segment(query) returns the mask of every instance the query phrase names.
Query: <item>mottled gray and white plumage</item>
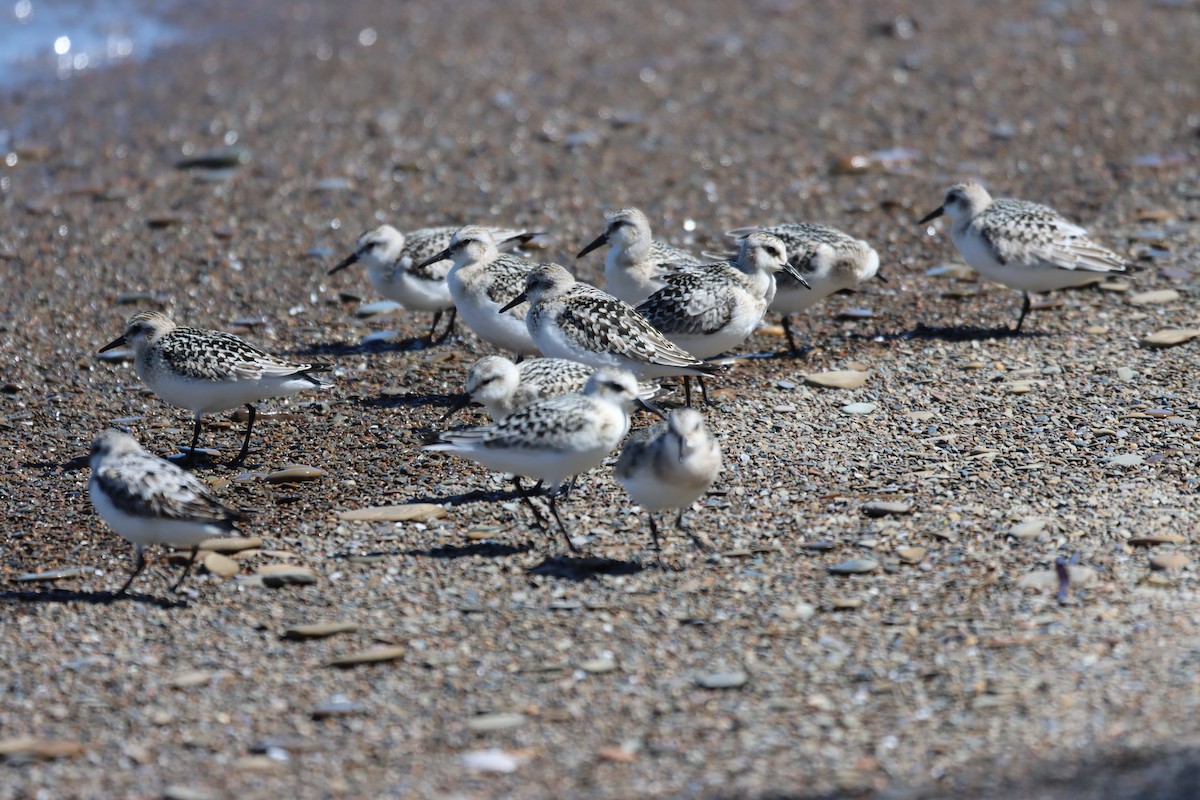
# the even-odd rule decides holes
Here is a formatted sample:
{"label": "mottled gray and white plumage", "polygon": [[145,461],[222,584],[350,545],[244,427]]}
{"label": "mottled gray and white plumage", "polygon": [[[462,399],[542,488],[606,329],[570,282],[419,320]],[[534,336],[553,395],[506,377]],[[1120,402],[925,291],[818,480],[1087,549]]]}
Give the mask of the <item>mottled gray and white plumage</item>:
{"label": "mottled gray and white plumage", "polygon": [[453,263],[445,278],[459,316],[482,339],[496,346],[520,355],[535,355],[539,352],[530,338],[524,322],[529,306],[522,304],[500,311],[506,302],[521,292],[527,272],[534,266],[533,262],[513,254],[501,253],[491,232],[482,226],[468,225],[455,231],[446,249],[430,257],[421,267],[445,258]]}
{"label": "mottled gray and white plumage", "polygon": [[[194,476],[172,463],[146,452],[132,436],[117,430],[107,430],[94,436],[89,457],[90,468],[89,495],[95,510],[118,534],[135,546],[136,564],[134,571],[118,594],[125,593],[144,566],[143,547],[149,544],[161,544],[192,549],[192,560],[200,543],[210,538],[226,535],[234,531],[236,522],[245,519],[245,515],[224,505]],[[190,559],[174,589],[181,585],[192,563]]]}
{"label": "mottled gray and white plumage", "polygon": [[675,266],[697,265],[703,263],[701,259],[686,251],[664,242],[653,239],[649,221],[643,212],[636,208],[628,207],[606,214],[606,231],[578,253],[577,259],[608,243],[610,248],[605,261],[605,276],[606,290],[615,297],[635,307],[663,286],[662,276],[670,273]]}
{"label": "mottled gray and white plumage", "polygon": [[775,272],[791,272],[794,280],[804,280],[789,263],[786,245],[775,236],[761,232],[752,232],[740,240],[737,259],[690,268],[664,277],[664,286],[635,309],[671,341],[696,357],[705,358],[717,355],[741,344],[755,329],[776,293]]}
{"label": "mottled gray and white plumage", "polygon": [[[447,259],[428,261],[431,257],[445,250],[458,226],[431,227],[403,233],[390,225],[385,224],[367,230],[357,238],[353,252],[328,271],[331,275],[359,261],[367,266],[371,283],[376,292],[410,310],[432,312],[434,316],[428,339],[431,343],[443,312],[451,311],[451,321],[439,341],[453,332],[455,305],[445,278],[453,263]],[[528,240],[531,235],[521,229],[487,228],[500,248],[511,247]]]}
{"label": "mottled gray and white plumage", "polygon": [[1043,292],[1096,282],[1109,274],[1127,272],[1132,268],[1123,258],[1094,241],[1083,228],[1067,220],[1047,206],[1016,199],[994,199],[982,185],[972,180],[947,189],[943,205],[924,217],[918,224],[924,224],[944,214],[951,219],[951,238],[965,262],[986,278],[1024,293],[1022,312],[1015,329],[1019,331],[1030,305],[1029,292]]}
{"label": "mottled gray and white plumage", "polygon": [[660,551],[658,531],[655,521],[655,512],[671,508],[679,509],[677,526],[689,534],[697,546],[707,550],[709,546],[683,525],[683,512],[707,491],[720,473],[722,460],[720,446],[707,428],[702,414],[692,408],[675,409],[667,420],[636,432],[629,438],[613,468],[614,475],[634,500],[647,511],[656,553]]}
{"label": "mottled gray and white plumage", "polygon": [[769,233],[779,238],[786,245],[790,262],[807,280],[809,289],[786,273],[776,275],[776,295],[767,309],[781,314],[784,331],[791,349],[795,351],[797,347],[790,324],[790,315],[811,307],[838,291],[855,288],[860,284],[876,276],[879,266],[879,255],[866,241],[855,238],[831,226],[814,223],[793,222],[761,227],[746,227],[728,231],[725,235],[736,240],[756,231]]}
{"label": "mottled gray and white plumage", "polygon": [[534,402],[486,426],[444,432],[424,449],[448,452],[474,460],[492,470],[535,479],[549,485],[550,507],[570,545],[570,539],[558,515],[555,502],[557,493],[567,479],[599,465],[624,437],[629,427],[629,411],[638,398],[638,384],[633,375],[623,370],[598,369],[589,378],[582,393],[574,393]]}
{"label": "mottled gray and white plumage", "polygon": [[598,367],[613,367],[631,371],[640,379],[676,375],[713,375],[722,371],[722,367],[701,361],[668,340],[631,306],[588,284],[579,282],[560,264],[546,263],[538,266],[528,274],[524,290],[513,302],[528,299],[531,308],[526,321],[530,336],[545,356],[570,359]]}
{"label": "mottled gray and white plumage", "polygon": [[122,336],[102,348],[100,353],[128,343],[135,352],[135,369],[146,386],[168,403],[194,412],[195,425],[189,460],[194,457],[203,415],[244,405],[250,413],[246,435],[240,454],[231,464],[241,464],[246,457],[255,413],[253,403],[267,398],[291,395],[302,390],[329,386],[316,374],[330,371],[332,367],[323,363],[295,362],[274,356],[231,334],[218,331],[178,326],[163,313],[147,311],[131,315]]}
{"label": "mottled gray and white plumage", "polygon": [[[474,364],[468,372],[465,387],[443,419],[471,403],[481,404],[494,421],[532,402],[562,395],[581,392],[595,370],[593,366],[558,358],[541,358],[527,359],[517,364],[502,356],[486,356]],[[646,400],[652,399],[659,389],[657,384],[639,385],[639,397]]]}

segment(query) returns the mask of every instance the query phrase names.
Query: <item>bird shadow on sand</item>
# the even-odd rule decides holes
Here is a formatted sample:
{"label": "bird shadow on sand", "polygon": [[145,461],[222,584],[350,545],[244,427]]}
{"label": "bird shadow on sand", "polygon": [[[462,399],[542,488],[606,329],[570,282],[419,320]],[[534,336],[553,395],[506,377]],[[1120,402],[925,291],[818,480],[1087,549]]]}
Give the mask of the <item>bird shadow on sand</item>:
{"label": "bird shadow on sand", "polygon": [[1007,339],[1049,337],[1048,333],[1036,331],[1018,331],[1006,326],[991,328],[972,326],[928,326],[920,322],[910,331],[904,331],[891,335],[883,335],[883,339],[924,340],[940,340],[953,342],[970,341],[983,341],[995,339]]}
{"label": "bird shadow on sand", "polygon": [[473,557],[500,558],[528,552],[533,549],[532,543],[526,541],[518,544],[510,544],[495,542],[482,541],[463,545],[443,545],[431,548],[403,551],[404,555],[442,559],[453,559]]}
{"label": "bird shadow on sand", "polygon": [[287,355],[304,358],[308,357],[331,356],[343,357],[365,353],[398,352],[402,353],[426,350],[432,348],[425,336],[389,339],[383,338],[366,342],[337,342],[333,341],[313,343],[288,351]]}
{"label": "bird shadow on sand", "polygon": [[155,606],[162,609],[183,608],[188,606],[187,599],[171,600],[144,594],[127,593],[120,595],[114,592],[83,592],[59,589],[53,589],[45,591],[0,591],[0,602],[83,604],[94,605],[110,605],[117,602],[130,602]]}
{"label": "bird shadow on sand", "polygon": [[383,395],[359,399],[357,403],[365,407],[376,408],[405,408],[432,407],[449,408],[458,397],[454,394],[406,392],[398,395]]}
{"label": "bird shadow on sand", "polygon": [[616,559],[588,556],[572,556],[554,555],[548,557],[541,563],[526,570],[527,574],[550,577],[579,582],[603,576],[632,575],[643,571],[646,567],[636,561],[624,561]]}

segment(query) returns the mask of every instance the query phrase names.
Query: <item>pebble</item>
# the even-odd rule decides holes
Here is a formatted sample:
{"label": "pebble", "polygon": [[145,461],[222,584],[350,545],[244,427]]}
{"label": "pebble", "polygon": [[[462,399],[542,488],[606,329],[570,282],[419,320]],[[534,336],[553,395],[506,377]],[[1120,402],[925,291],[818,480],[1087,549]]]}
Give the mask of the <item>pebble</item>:
{"label": "pebble", "polygon": [[1047,519],[1034,517],[1023,520],[1011,526],[1008,531],[1008,535],[1021,540],[1027,540],[1035,538],[1040,535],[1047,529],[1049,522]]}
{"label": "pebble", "polygon": [[271,564],[259,567],[257,574],[261,577],[263,584],[271,589],[291,584],[300,585],[316,584],[318,575],[311,569],[300,565],[282,564]]}
{"label": "pebble", "polygon": [[328,662],[328,666],[347,668],[359,665],[392,661],[400,658],[407,652],[405,647],[397,646],[383,646],[360,651],[336,658]]}
{"label": "pebble", "polygon": [[364,714],[369,710],[368,706],[362,703],[349,700],[346,696],[338,694],[333,696],[328,700],[316,706],[311,712],[311,717],[317,720],[335,717],[341,717]]}
{"label": "pebble", "polygon": [[263,544],[262,538],[256,536],[246,537],[214,538],[206,540],[200,544],[201,550],[206,550],[213,553],[228,554],[237,553],[245,550],[261,548]]}
{"label": "pebble", "polygon": [[837,575],[865,574],[876,571],[880,565],[877,561],[867,558],[856,558],[833,565],[827,568],[829,573]]}
{"label": "pebble", "polygon": [[218,553],[209,553],[202,562],[204,567],[208,572],[227,579],[236,575],[240,570],[238,563],[226,556]]}
{"label": "pebble", "polygon": [[496,712],[481,714],[471,718],[467,722],[468,729],[475,732],[489,732],[514,728],[524,725],[526,721],[525,715],[517,712]]}
{"label": "pebble", "polygon": [[611,653],[605,653],[599,657],[582,663],[579,668],[584,671],[593,674],[603,674],[617,670],[617,662]]}
{"label": "pebble", "polygon": [[785,606],[778,611],[779,615],[786,619],[804,621],[810,619],[815,615],[817,610],[815,606],[807,602],[799,601],[794,604],[789,606]]}
{"label": "pebble", "polygon": [[399,303],[389,300],[360,305],[356,312],[356,316],[360,318],[365,318],[389,315],[402,311],[404,307]]}
{"label": "pebble", "polygon": [[830,599],[831,608],[835,610],[854,610],[862,607],[865,601],[860,597],[846,597],[838,596]]}
{"label": "pebble", "polygon": [[855,415],[864,415],[873,412],[877,407],[877,403],[867,402],[859,402],[843,406],[840,409],[843,413]]}
{"label": "pebble", "polygon": [[47,740],[30,737],[16,737],[0,741],[0,760],[18,761],[41,760],[52,760],[76,756],[84,752],[84,746],[78,742],[63,740]]}
{"label": "pebble", "polygon": [[13,582],[47,582],[86,576],[95,572],[95,568],[88,566],[73,567],[43,572],[26,573],[13,578]]}
{"label": "pebble", "polygon": [[748,680],[748,674],[740,669],[731,671],[712,673],[700,676],[697,680],[699,686],[709,689],[729,689],[738,688],[746,684]]}
{"label": "pebble", "polygon": [[1175,346],[1192,340],[1200,335],[1200,328],[1187,328],[1185,329],[1163,329],[1149,335],[1142,340],[1142,345],[1147,347],[1164,348]]}
{"label": "pebble", "polygon": [[799,549],[810,550],[816,552],[822,552],[837,549],[838,545],[836,542],[825,540],[811,541],[801,542],[796,545]]}
{"label": "pebble", "polygon": [[867,516],[877,518],[892,515],[902,515],[911,513],[912,509],[911,504],[897,501],[871,501],[861,505],[861,509]]}
{"label": "pebble", "polygon": [[179,689],[184,689],[207,685],[212,682],[214,673],[206,670],[191,670],[176,674],[169,679],[168,683],[172,688]]}
{"label": "pebble", "polygon": [[898,557],[904,562],[910,564],[915,564],[920,562],[926,554],[926,549],[921,547],[898,547],[895,551]]}
{"label": "pebble", "polygon": [[193,787],[175,784],[168,786],[163,790],[162,796],[163,800],[220,800],[221,795],[211,790],[199,787]]}
{"label": "pebble", "polygon": [[803,379],[809,384],[826,388],[855,389],[862,387],[867,382],[868,372],[853,370],[842,370],[817,373],[810,373],[802,375]]}
{"label": "pebble", "polygon": [[1113,466],[1136,466],[1145,463],[1145,457],[1132,453],[1128,453],[1115,456],[1107,459],[1107,463]]}
{"label": "pebble", "polygon": [[1152,546],[1162,544],[1180,544],[1187,541],[1186,537],[1178,534],[1151,534],[1141,536],[1131,537],[1126,543],[1132,546]]}
{"label": "pebble", "polygon": [[265,479],[269,483],[285,483],[309,481],[318,479],[326,475],[325,471],[319,468],[302,465],[291,465],[284,468],[268,474]]}
{"label": "pebble", "polygon": [[426,522],[446,517],[450,514],[443,506],[429,503],[414,503],[412,504],[370,507],[337,513],[340,520],[347,521],[417,521]]}
{"label": "pebble", "polygon": [[512,755],[498,748],[490,748],[488,749],[464,753],[462,757],[463,764],[469,769],[481,772],[512,773],[516,771],[520,765],[520,761]]}
{"label": "pebble", "polygon": [[[1018,588],[1026,589],[1030,588],[1057,591],[1061,585],[1057,570],[1053,569],[1037,570],[1026,574],[1017,583]],[[1069,565],[1068,570],[1071,588],[1086,586],[1093,582],[1096,577],[1096,572],[1092,568],[1079,565]]]}
{"label": "pebble", "polygon": [[296,640],[303,639],[325,638],[341,633],[356,632],[360,627],[359,623],[353,622],[319,622],[291,626],[284,630],[283,638]]}
{"label": "pebble", "polygon": [[1145,305],[1159,305],[1174,302],[1180,299],[1181,296],[1179,292],[1173,289],[1161,289],[1143,292],[1132,295],[1128,298],[1127,302],[1132,305],[1144,306]]}
{"label": "pebble", "polygon": [[1187,556],[1180,552],[1176,551],[1168,551],[1154,554],[1149,561],[1151,569],[1162,571],[1182,568],[1188,564],[1190,560]]}

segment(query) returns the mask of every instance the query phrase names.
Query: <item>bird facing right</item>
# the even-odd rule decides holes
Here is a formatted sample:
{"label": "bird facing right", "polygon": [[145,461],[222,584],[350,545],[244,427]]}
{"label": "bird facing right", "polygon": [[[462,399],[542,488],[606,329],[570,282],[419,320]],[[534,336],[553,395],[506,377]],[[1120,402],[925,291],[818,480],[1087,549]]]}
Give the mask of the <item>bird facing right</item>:
{"label": "bird facing right", "polygon": [[964,261],[987,279],[1024,292],[1022,311],[1013,332],[1018,332],[1030,308],[1029,292],[1042,292],[1094,283],[1110,274],[1130,272],[1131,266],[1114,252],[1096,243],[1084,229],[1068,221],[1050,207],[1026,201],[1006,198],[994,199],[982,185],[974,181],[967,181],[947,189],[943,204],[917,222],[922,225],[944,214],[951,219],[951,238]]}
{"label": "bird facing right", "polygon": [[188,573],[202,541],[234,532],[235,523],[246,518],[243,513],[226,507],[193,475],[180,467],[145,451],[133,437],[121,431],[110,429],[97,434],[92,441],[89,459],[91,474],[89,481],[89,496],[96,511],[115,532],[134,545],[136,556],[135,569],[116,595],[124,594],[145,566],[143,547],[148,544],[162,544],[191,549],[191,556],[172,591],[178,591]]}
{"label": "bird facing right", "polygon": [[721,451],[718,442],[707,429],[703,415],[695,409],[681,408],[674,411],[667,420],[639,431],[630,437],[613,468],[614,475],[634,500],[647,511],[656,556],[661,557],[661,548],[654,512],[670,508],[679,509],[676,526],[690,536],[697,547],[707,552],[712,547],[683,524],[683,512],[707,491],[721,471]]}

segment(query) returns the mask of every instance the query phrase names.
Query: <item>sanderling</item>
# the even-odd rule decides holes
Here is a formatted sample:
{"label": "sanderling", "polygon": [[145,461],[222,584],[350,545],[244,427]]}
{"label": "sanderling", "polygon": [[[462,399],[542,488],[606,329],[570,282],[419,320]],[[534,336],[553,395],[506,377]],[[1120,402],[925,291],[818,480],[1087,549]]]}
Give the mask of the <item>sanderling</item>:
{"label": "sanderling", "polygon": [[244,513],[227,508],[193,475],[172,463],[146,452],[131,435],[110,429],[96,435],[91,444],[89,495],[95,509],[110,527],[135,547],[136,563],[133,573],[116,594],[124,594],[145,566],[143,547],[149,544],[161,544],[191,549],[191,556],[172,591],[179,591],[203,541],[234,532],[235,523],[247,518]]}
{"label": "sanderling", "polygon": [[698,548],[710,552],[713,548],[683,524],[683,512],[712,485],[721,470],[721,452],[718,442],[708,431],[702,414],[694,409],[684,408],[673,411],[667,421],[640,430],[630,437],[613,468],[614,475],[638,505],[647,511],[656,556],[661,561],[661,548],[655,518],[655,511],[671,508],[679,509],[676,526],[690,536]]}
{"label": "sanderling", "polygon": [[[429,257],[445,249],[457,227],[433,227],[403,233],[392,226],[384,224],[366,231],[357,238],[353,252],[328,271],[330,275],[358,262],[367,264],[370,281],[376,292],[410,310],[431,312],[434,316],[428,336],[429,343],[444,341],[454,330],[456,310],[445,278],[453,262],[444,260],[425,263]],[[490,228],[498,247],[513,246],[528,240],[531,235],[526,231]],[[434,335],[442,314],[450,311],[449,325],[436,341]]]}
{"label": "sanderling", "polygon": [[533,511],[540,525],[544,521],[520,481],[521,477],[533,478],[548,485],[549,507],[570,548],[576,550],[558,513],[556,502],[560,488],[567,479],[599,465],[625,435],[629,427],[629,411],[638,398],[637,380],[627,371],[598,368],[590,377],[582,393],[570,394],[532,403],[486,426],[443,432],[424,449],[450,452],[476,461],[491,470],[513,473],[517,491]]}
{"label": "sanderling", "polygon": [[1018,332],[1030,308],[1030,292],[1043,292],[1096,282],[1110,273],[1124,273],[1131,268],[1120,256],[1093,241],[1084,229],[1066,220],[1050,207],[1026,201],[1003,198],[994,200],[983,186],[972,180],[947,189],[943,204],[918,222],[922,225],[944,214],[950,216],[952,241],[967,264],[989,280],[1023,292],[1022,312],[1013,332]]}
{"label": "sanderling", "polygon": [[[595,370],[593,366],[558,358],[541,358],[527,359],[517,364],[502,356],[486,356],[474,364],[468,373],[464,392],[459,395],[443,417],[443,421],[471,403],[481,404],[493,420],[497,420],[532,402],[571,393],[580,393]],[[644,400],[653,399],[660,387],[656,384],[639,384],[639,397]]]}
{"label": "sanderling", "polygon": [[[790,324],[790,315],[811,307],[837,291],[851,289],[877,275],[879,264],[878,253],[866,242],[852,237],[833,227],[814,223],[785,223],[774,226],[741,228],[729,231],[726,235],[737,240],[757,230],[777,236],[786,246],[790,261],[807,280],[810,288],[806,288],[786,273],[777,276],[776,293],[767,310],[782,314],[782,326],[792,353],[798,350]],[[887,281],[881,274],[880,280]]]}
{"label": "sanderling", "polygon": [[452,236],[447,248],[433,255],[417,266],[418,270],[443,259],[451,259],[453,264],[446,276],[446,281],[459,315],[479,337],[492,344],[520,355],[537,355],[538,351],[530,336],[524,321],[529,307],[524,305],[500,307],[524,287],[526,273],[534,266],[533,262],[515,255],[501,253],[489,229],[470,225],[458,229]]}
{"label": "sanderling", "polygon": [[530,308],[526,322],[532,339],[546,356],[565,358],[599,367],[612,367],[630,370],[640,379],[668,376],[701,376],[718,374],[724,367],[697,359],[667,339],[631,306],[588,284],[579,282],[561,265],[546,262],[530,271],[523,291],[509,302],[508,307],[529,300]]}
{"label": "sanderling", "polygon": [[[740,239],[737,261],[715,263],[677,272],[665,277],[665,285],[635,309],[669,340],[697,358],[715,356],[741,344],[754,331],[775,294],[775,271],[789,272],[798,283],[807,286],[807,282],[788,261],[786,247],[780,239],[767,233],[753,232]],[[685,392],[690,402],[690,388],[685,375]],[[701,379],[701,386],[707,402],[707,392]]]}
{"label": "sanderling", "polygon": [[305,389],[328,387],[328,383],[314,374],[332,370],[328,364],[287,361],[267,353],[229,333],[179,326],[161,312],[146,311],[135,314],[129,319],[124,335],[100,349],[100,353],[125,344],[131,345],[136,355],[135,368],[142,381],[159,397],[176,406],[193,411],[195,416],[194,433],[186,464],[194,460],[203,415],[244,405],[249,413],[246,435],[239,455],[229,465],[239,466],[247,456],[255,413],[254,402],[269,398],[290,395]]}
{"label": "sanderling", "polygon": [[579,252],[576,257],[580,258],[606,244],[610,246],[605,262],[605,276],[606,290],[615,297],[635,307],[663,286],[661,277],[672,265],[681,266],[702,264],[702,260],[683,250],[652,238],[651,228],[645,214],[637,208],[628,207],[606,214],[606,231]]}

